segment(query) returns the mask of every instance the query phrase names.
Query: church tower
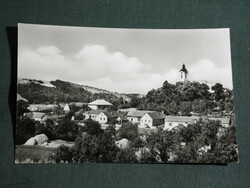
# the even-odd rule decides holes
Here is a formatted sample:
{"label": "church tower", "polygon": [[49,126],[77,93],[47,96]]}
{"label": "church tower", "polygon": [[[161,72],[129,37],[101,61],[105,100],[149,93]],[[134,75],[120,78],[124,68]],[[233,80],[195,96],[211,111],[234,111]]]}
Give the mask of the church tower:
{"label": "church tower", "polygon": [[182,82],[186,82],[188,79],[188,72],[185,66],[185,64],[183,64],[181,70],[179,71],[180,73],[180,81]]}

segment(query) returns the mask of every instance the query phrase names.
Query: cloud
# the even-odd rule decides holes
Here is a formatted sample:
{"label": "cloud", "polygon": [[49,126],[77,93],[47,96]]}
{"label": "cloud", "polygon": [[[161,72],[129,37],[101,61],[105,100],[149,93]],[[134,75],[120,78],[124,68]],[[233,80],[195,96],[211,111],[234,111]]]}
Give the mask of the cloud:
{"label": "cloud", "polygon": [[[173,69],[168,70],[163,74],[155,73],[153,69],[149,64],[145,64],[135,57],[129,57],[120,52],[109,52],[105,46],[97,45],[87,45],[76,53],[69,56],[63,56],[61,50],[54,46],[45,46],[34,49],[26,48],[19,51],[19,60],[18,77],[39,79],[42,80],[52,80],[59,79],[67,81],[75,82],[100,88],[118,92],[135,93],[146,93],[153,88],[156,89],[162,86],[163,82],[166,80],[171,83],[178,81],[179,75],[179,70]],[[231,76],[231,71],[230,67],[218,67],[211,61],[205,59],[197,62],[190,66],[186,65],[189,72],[189,77],[191,81],[201,81],[205,80],[211,82],[219,82],[227,87],[232,88]]]}
{"label": "cloud", "polygon": [[196,63],[189,68],[188,67],[189,75],[189,79],[192,81],[206,81],[209,83],[213,84],[218,83],[222,83],[224,86],[232,89],[232,73],[230,65],[226,67],[218,67],[211,61],[207,59],[202,59],[204,60],[201,60]]}

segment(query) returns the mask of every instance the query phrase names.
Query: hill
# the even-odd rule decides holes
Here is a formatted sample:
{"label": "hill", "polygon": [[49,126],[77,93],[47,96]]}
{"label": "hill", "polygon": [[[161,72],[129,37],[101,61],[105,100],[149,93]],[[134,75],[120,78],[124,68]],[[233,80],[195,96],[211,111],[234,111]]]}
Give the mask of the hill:
{"label": "hill", "polygon": [[111,102],[122,101],[130,101],[130,97],[129,97],[124,94],[120,94],[115,92],[111,92],[103,89],[99,89],[94,87],[82,85],[77,84],[60,80],[50,81],[45,81],[33,79],[23,79],[19,78],[17,86],[17,91],[21,96],[29,101],[29,103],[54,103],[67,102],[65,103],[72,102],[81,102],[86,103],[90,102],[99,98],[104,99]]}

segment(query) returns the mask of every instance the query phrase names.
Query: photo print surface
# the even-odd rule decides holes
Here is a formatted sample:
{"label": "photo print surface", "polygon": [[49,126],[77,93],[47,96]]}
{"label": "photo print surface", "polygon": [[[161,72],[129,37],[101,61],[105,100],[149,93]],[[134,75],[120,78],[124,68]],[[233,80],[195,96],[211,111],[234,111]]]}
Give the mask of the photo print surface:
{"label": "photo print surface", "polygon": [[27,24],[18,24],[18,71],[17,94],[17,114],[15,144],[15,163],[83,163],[88,162],[113,163],[229,163],[238,161],[238,152],[236,138],[236,130],[230,47],[230,29],[185,29],[181,30],[169,29],[126,29],[58,26]]}

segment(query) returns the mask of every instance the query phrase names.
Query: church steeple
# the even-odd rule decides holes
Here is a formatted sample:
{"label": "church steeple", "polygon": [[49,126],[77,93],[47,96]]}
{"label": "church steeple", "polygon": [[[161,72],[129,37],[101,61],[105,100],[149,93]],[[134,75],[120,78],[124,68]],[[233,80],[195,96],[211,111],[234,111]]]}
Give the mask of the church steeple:
{"label": "church steeple", "polygon": [[180,74],[180,81],[182,82],[186,82],[188,79],[188,70],[186,68],[184,62],[180,71],[179,70]]}

